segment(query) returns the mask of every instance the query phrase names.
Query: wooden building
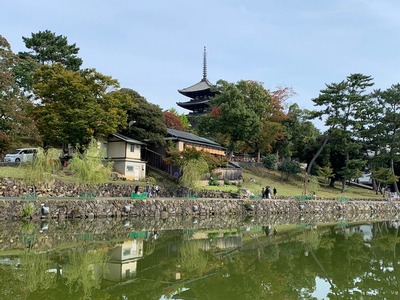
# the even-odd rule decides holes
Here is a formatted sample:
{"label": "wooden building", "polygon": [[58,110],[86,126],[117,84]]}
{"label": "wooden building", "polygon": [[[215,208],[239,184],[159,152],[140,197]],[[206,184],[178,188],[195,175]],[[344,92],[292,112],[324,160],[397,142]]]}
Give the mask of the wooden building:
{"label": "wooden building", "polygon": [[203,151],[219,157],[226,157],[226,148],[217,143],[213,141],[196,135],[188,132],[180,131],[175,129],[167,128],[168,136],[164,139],[167,141],[172,141],[178,151],[182,151],[188,147],[192,147],[199,151]]}
{"label": "wooden building", "polygon": [[114,162],[114,167],[115,171],[123,175],[126,179],[131,180],[141,180],[145,178],[146,174],[146,161],[143,160],[142,155],[142,149],[146,144],[142,142],[123,135],[121,134],[115,133],[108,138],[106,145],[106,158]]}

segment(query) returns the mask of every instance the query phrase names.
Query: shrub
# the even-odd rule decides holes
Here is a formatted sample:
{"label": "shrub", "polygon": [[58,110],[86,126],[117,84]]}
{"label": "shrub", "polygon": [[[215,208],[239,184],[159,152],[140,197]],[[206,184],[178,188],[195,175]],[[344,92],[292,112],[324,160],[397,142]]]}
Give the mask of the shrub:
{"label": "shrub", "polygon": [[282,172],[282,176],[284,174],[286,175],[286,179],[288,180],[290,175],[294,175],[299,173],[301,172],[301,168],[299,163],[295,161],[290,161],[288,160],[281,163],[278,169],[278,170]]}
{"label": "shrub", "polygon": [[263,164],[266,169],[273,170],[275,169],[277,160],[276,157],[276,155],[272,154],[268,154],[264,157],[263,162]]}
{"label": "shrub", "polygon": [[27,203],[23,205],[21,213],[21,216],[25,218],[26,217],[30,217],[34,214],[35,210],[35,206],[34,205],[30,203]]}

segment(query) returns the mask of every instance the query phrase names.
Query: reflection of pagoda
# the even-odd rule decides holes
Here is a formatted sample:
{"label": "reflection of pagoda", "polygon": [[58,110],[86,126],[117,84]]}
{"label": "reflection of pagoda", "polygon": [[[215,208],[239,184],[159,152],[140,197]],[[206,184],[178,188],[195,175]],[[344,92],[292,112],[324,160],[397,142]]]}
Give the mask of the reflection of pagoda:
{"label": "reflection of pagoda", "polygon": [[177,91],[187,97],[192,98],[186,102],[177,102],[177,105],[181,107],[191,111],[189,114],[201,114],[206,112],[208,107],[208,103],[213,96],[217,93],[215,90],[212,90],[213,86],[208,80],[207,77],[206,52],[206,47],[204,47],[203,73],[203,77],[201,81],[189,87]]}

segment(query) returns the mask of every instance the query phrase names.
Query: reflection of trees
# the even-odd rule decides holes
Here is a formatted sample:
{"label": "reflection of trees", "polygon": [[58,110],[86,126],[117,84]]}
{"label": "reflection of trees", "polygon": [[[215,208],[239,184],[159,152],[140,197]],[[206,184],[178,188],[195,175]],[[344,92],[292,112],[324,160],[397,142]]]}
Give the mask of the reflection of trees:
{"label": "reflection of trees", "polygon": [[18,284],[24,292],[34,292],[38,290],[46,290],[54,287],[56,279],[56,275],[48,270],[51,269],[51,262],[48,258],[47,254],[38,254],[33,251],[25,250],[20,257],[20,263],[21,261],[20,269],[16,270],[15,273]]}
{"label": "reflection of trees", "polygon": [[[173,295],[179,292],[188,298],[207,299],[311,299],[316,288],[316,277],[331,283],[329,299],[371,299],[376,293],[376,298],[396,299],[400,283],[400,274],[399,253],[396,248],[400,241],[396,227],[389,223],[373,224],[371,240],[365,238],[360,228],[347,223],[346,228],[319,226],[315,229],[296,229],[288,234],[279,233],[276,237],[262,234],[246,240],[240,247],[221,249],[211,247],[209,251],[204,251],[204,241],[183,239],[175,230],[161,235],[156,244],[145,240],[144,249],[145,256],[139,261],[136,276],[120,283],[101,282],[101,276],[107,256],[106,250],[89,250],[88,244],[69,251],[63,257],[58,253],[50,256],[27,251],[21,257],[21,268],[13,271],[13,277],[7,277],[4,266],[0,266],[0,276],[3,288],[6,283],[16,283],[14,288],[8,287],[7,295],[15,295],[19,293],[19,298],[13,297],[11,299],[54,299],[49,297],[65,290],[70,295],[60,294],[66,298],[81,299],[90,297],[94,299],[119,299],[125,296],[129,299],[159,299],[161,295]],[[59,277],[54,273],[45,272],[58,264],[50,262],[52,257],[63,267],[63,274]]]}
{"label": "reflection of trees", "polygon": [[203,274],[207,267],[208,258],[204,250],[202,250],[202,245],[200,241],[190,241],[183,243],[179,250],[179,263],[183,272],[190,276],[199,276]]}
{"label": "reflection of trees", "polygon": [[[360,277],[365,270],[369,268],[369,260],[368,249],[364,243],[363,234],[356,232],[356,227],[349,227],[345,231],[333,232],[331,233],[335,239],[334,247],[330,249],[321,249],[318,253],[319,257],[324,258],[326,262],[324,265],[327,271],[326,274],[321,274],[321,277],[332,283],[329,297],[333,298],[337,297],[352,298],[356,292],[354,288],[356,280]],[[330,252],[329,256],[322,252]]]}
{"label": "reflection of trees", "polygon": [[150,255],[154,252],[155,248],[155,241],[153,240],[148,241],[148,240],[143,242],[143,255],[145,256]]}
{"label": "reflection of trees", "polygon": [[305,245],[305,250],[308,251],[312,251],[318,249],[320,242],[321,241],[319,232],[316,230],[304,230],[298,237],[297,239]]}
{"label": "reflection of trees", "polygon": [[69,262],[65,269],[65,274],[66,282],[70,289],[70,292],[75,292],[82,293],[82,299],[86,299],[90,297],[92,290],[100,288],[101,280],[107,270],[106,264],[107,260],[107,249],[89,250],[82,248],[70,252],[69,258]]}
{"label": "reflection of trees", "polygon": [[388,222],[374,224],[373,228],[374,236],[370,244],[371,250],[370,248],[371,257],[369,264],[373,272],[366,272],[361,276],[357,285],[364,294],[368,296],[367,292],[373,291],[379,295],[385,295],[385,299],[394,299],[398,298],[398,292],[400,284],[400,279],[399,256],[396,251],[396,245],[400,243],[400,240],[398,236],[398,227],[392,228],[388,228]]}

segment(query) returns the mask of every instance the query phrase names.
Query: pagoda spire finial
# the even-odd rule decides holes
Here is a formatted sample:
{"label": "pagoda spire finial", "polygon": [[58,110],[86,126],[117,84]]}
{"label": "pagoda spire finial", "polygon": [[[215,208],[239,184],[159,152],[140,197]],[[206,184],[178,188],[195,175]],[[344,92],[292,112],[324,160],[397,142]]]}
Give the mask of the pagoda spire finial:
{"label": "pagoda spire finial", "polygon": [[207,79],[207,63],[206,50],[206,46],[204,46],[204,50],[203,65],[203,79]]}

